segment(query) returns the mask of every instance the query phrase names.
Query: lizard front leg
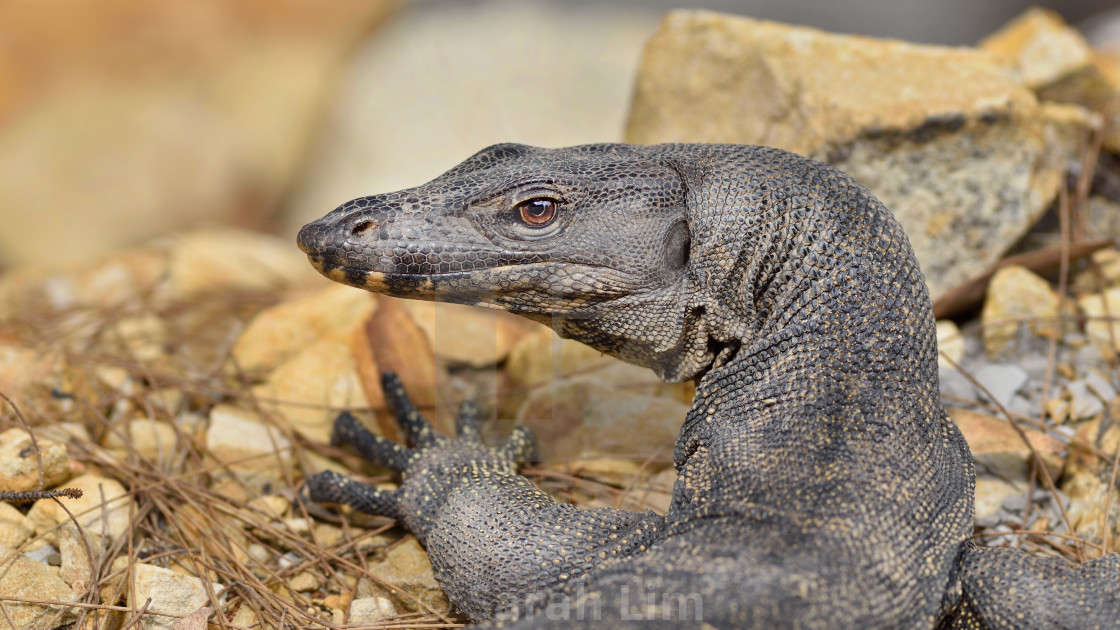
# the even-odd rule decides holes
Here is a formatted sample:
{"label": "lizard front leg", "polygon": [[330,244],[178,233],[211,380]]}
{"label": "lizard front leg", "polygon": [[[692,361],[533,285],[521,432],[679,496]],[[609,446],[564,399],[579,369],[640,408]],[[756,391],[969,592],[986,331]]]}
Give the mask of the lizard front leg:
{"label": "lizard front leg", "polygon": [[413,449],[369,433],[348,413],[336,419],[332,443],[353,445],[365,458],[401,473],[402,483],[396,490],[381,490],[328,471],[306,480],[312,500],[347,504],[362,512],[387,516],[402,522],[427,547],[438,581],[456,607],[474,621],[482,621],[527,601],[540,600],[543,593],[587,576],[603,561],[639,553],[664,536],[664,519],[652,512],[639,513],[608,508],[582,509],[558,502],[517,472],[520,465],[535,458],[535,441],[529,430],[518,427],[501,447],[491,449],[480,441],[475,406],[465,402],[457,420],[457,439],[437,435],[412,404],[396,375],[385,373],[382,387]]}

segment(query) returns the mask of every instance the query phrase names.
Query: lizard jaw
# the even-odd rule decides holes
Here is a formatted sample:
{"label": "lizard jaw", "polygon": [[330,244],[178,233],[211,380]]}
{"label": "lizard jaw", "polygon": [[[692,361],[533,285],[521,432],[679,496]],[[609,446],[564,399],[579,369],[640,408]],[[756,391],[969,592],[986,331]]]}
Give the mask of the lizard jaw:
{"label": "lizard jaw", "polygon": [[[546,302],[539,293],[532,291],[541,274],[555,273],[555,263],[508,265],[464,271],[429,273],[413,273],[365,269],[327,261],[313,254],[308,254],[313,267],[327,278],[346,285],[393,297],[434,301],[437,295],[441,301],[505,310],[527,316],[549,317],[564,316],[579,308],[629,294],[622,286],[605,287],[601,281],[591,284],[580,280],[588,275],[588,269],[593,268],[601,274],[604,268],[581,265],[567,265],[568,280],[548,294]],[[499,289],[492,279],[493,275],[506,279]]]}

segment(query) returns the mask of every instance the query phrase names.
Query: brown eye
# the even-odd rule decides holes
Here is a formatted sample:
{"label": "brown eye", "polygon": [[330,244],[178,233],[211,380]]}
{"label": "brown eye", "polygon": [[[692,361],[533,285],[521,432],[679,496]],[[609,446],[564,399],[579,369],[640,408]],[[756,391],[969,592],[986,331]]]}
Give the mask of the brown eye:
{"label": "brown eye", "polygon": [[549,225],[554,219],[557,213],[558,204],[554,199],[546,198],[536,198],[522,202],[517,205],[521,221],[526,225],[530,227],[539,228]]}

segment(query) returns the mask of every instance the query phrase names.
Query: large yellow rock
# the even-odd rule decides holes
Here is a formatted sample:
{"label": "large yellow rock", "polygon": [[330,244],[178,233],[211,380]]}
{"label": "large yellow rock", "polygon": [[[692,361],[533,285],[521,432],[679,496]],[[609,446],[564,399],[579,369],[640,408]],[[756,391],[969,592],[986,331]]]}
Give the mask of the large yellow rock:
{"label": "large yellow rock", "polygon": [[334,417],[342,409],[369,409],[370,404],[358,373],[356,364],[347,341],[329,338],[324,338],[306,347],[276,368],[265,383],[252,389],[264,409],[274,412],[294,429],[316,441],[329,442]]}
{"label": "large yellow rock", "polygon": [[402,305],[428,337],[432,349],[437,356],[452,363],[477,367],[491,366],[503,360],[519,340],[527,334],[542,328],[525,319],[503,312],[449,303],[439,303],[416,300],[404,300]]}
{"label": "large yellow rock", "polygon": [[660,380],[651,370],[624,362],[576,341],[568,339],[561,339],[550,329],[542,328],[522,338],[510,352],[505,372],[509,380],[508,392],[501,402],[502,411],[505,417],[515,416],[527,398],[535,398],[534,407],[546,407],[550,404],[563,405],[564,385],[576,379],[590,380],[597,384],[614,388],[630,395],[668,397],[687,404],[693,395],[692,383],[668,384]]}
{"label": "large yellow rock", "polygon": [[[53,574],[48,566],[25,556],[15,549],[0,546],[0,593],[5,597],[67,602],[75,600],[75,594],[58,576]],[[5,619],[21,630],[51,630],[58,627],[64,627],[76,618],[76,610],[71,608],[7,601],[5,605]]]}
{"label": "large yellow rock", "polygon": [[239,370],[252,373],[269,371],[311,343],[325,337],[348,339],[353,335],[355,327],[365,321],[376,307],[376,298],[372,293],[341,285],[331,285],[280,303],[257,314],[239,337],[233,349],[233,356]]}
{"label": "large yellow rock", "polygon": [[521,406],[516,416],[518,424],[532,430],[536,436],[544,459],[571,459],[620,456],[653,463],[658,467],[671,463],[673,447],[690,406],[683,402],[667,397],[635,392],[603,383],[594,376],[562,380],[532,391]]}
{"label": "large yellow rock", "polygon": [[1097,121],[1086,110],[1070,105],[1040,105],[1034,95],[993,54],[975,49],[939,47],[845,35],[702,11],[673,11],[645,47],[625,136],[629,142],[721,142],[775,146],[826,161],[853,175],[894,211],[910,237],[934,297],[987,269],[1042,214],[1062,184],[1066,159],[1078,153],[1080,140]]}

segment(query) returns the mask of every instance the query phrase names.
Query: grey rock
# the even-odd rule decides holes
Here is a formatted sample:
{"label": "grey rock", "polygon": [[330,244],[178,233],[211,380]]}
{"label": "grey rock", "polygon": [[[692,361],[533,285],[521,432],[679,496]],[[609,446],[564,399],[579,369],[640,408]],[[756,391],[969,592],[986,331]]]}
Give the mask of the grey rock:
{"label": "grey rock", "polygon": [[1013,364],[987,364],[973,373],[973,377],[986,391],[976,389],[976,394],[989,401],[1010,408],[1015,395],[1028,381],[1030,375],[1022,368]]}
{"label": "grey rock", "polygon": [[1086,380],[1082,379],[1066,384],[1065,388],[1069,395],[1071,403],[1070,410],[1070,416],[1073,420],[1091,418],[1103,412],[1104,405],[1099,397],[1090,390]]}
{"label": "grey rock", "polygon": [[1108,404],[1117,397],[1117,392],[1109,380],[1096,370],[1090,370],[1085,379],[1086,384],[1089,390],[1099,397],[1104,404]]}
{"label": "grey rock", "polygon": [[31,551],[24,552],[24,555],[32,559],[42,563],[47,564],[50,558],[55,555],[59,555],[59,549],[52,545],[46,544],[39,548]]}
{"label": "grey rock", "polygon": [[962,399],[973,399],[975,390],[973,384],[960,372],[955,369],[941,368],[939,372],[940,389],[942,394]]}

